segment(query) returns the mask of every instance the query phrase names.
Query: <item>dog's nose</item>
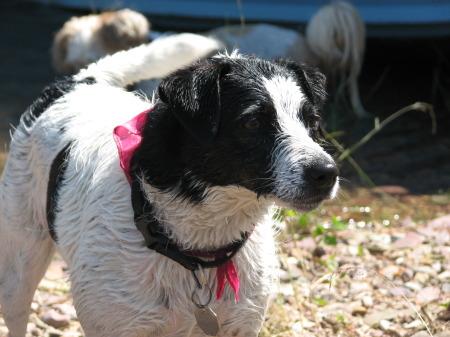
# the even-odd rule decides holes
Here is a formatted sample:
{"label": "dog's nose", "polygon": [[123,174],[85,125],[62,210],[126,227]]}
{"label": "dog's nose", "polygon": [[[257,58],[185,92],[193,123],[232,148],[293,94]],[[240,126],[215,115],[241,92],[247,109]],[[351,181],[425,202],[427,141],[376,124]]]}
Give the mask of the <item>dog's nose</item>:
{"label": "dog's nose", "polygon": [[327,163],[316,164],[307,168],[305,172],[305,176],[310,184],[317,188],[329,188],[333,187],[340,172],[337,166],[334,162],[325,162]]}

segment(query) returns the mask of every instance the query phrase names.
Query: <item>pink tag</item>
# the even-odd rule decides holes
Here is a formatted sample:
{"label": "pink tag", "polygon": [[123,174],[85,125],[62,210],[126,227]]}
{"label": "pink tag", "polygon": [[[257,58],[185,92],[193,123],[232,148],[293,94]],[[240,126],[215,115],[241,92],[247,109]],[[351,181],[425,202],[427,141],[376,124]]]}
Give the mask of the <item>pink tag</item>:
{"label": "pink tag", "polygon": [[113,132],[113,136],[117,146],[119,154],[120,161],[120,165],[124,172],[129,182],[131,183],[131,179],[130,170],[131,159],[134,153],[141,143],[142,137],[142,130],[146,120],[147,114],[152,110],[150,109],[139,114],[129,121],[122,125],[115,127]]}

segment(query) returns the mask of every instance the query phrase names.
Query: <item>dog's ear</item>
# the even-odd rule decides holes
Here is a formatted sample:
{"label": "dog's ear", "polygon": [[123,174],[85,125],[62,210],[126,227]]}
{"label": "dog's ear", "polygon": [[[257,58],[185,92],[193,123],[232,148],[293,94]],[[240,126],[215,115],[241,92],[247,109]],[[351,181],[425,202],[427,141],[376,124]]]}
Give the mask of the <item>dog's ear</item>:
{"label": "dog's ear", "polygon": [[213,141],[218,131],[220,116],[220,78],[229,71],[229,64],[225,63],[207,61],[203,61],[189,67],[179,70],[162,80],[158,88],[158,93],[161,101],[167,104],[177,119],[188,132],[198,141],[203,145],[208,145]]}
{"label": "dog's ear", "polygon": [[299,64],[295,62],[289,60],[283,59],[275,59],[274,62],[280,65],[285,67],[289,70],[293,71],[297,78],[299,84],[306,95],[311,102],[321,110],[325,102],[326,96],[326,92],[325,88],[326,84],[326,76],[319,71],[318,69],[305,64]]}

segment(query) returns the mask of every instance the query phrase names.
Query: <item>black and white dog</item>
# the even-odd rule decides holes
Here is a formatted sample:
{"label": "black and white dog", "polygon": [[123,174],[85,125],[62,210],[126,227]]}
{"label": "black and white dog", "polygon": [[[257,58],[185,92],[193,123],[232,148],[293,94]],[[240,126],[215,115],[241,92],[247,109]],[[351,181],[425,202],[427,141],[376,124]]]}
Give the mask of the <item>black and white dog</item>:
{"label": "black and white dog", "polygon": [[[175,72],[161,81],[158,100],[151,102],[121,88],[157,73],[171,62],[170,56],[158,54],[157,45],[153,44],[108,56],[67,80],[50,86],[23,116],[13,135],[10,152],[1,183],[0,226],[0,304],[11,337],[24,337],[33,294],[56,248],[68,263],[75,307],[86,337],[202,336],[206,334],[225,336],[258,336],[276,277],[277,260],[270,210],[274,203],[302,212],[309,212],[326,199],[334,197],[338,186],[338,170],[333,160],[318,144],[320,112],[325,96],[323,75],[313,68],[282,60],[272,62],[235,53],[208,58]],[[202,57],[199,53],[185,51],[184,58]]]}

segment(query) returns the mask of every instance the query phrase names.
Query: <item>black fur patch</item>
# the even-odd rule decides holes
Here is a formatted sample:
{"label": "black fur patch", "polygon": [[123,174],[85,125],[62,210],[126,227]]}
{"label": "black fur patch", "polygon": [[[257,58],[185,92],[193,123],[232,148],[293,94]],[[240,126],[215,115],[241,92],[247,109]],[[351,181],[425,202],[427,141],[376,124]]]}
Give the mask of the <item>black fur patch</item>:
{"label": "black fur patch", "polygon": [[87,84],[91,84],[95,83],[95,78],[87,78],[81,81],[76,81],[71,77],[67,77],[52,84],[45,88],[40,95],[27,110],[23,115],[22,118],[23,123],[28,127],[31,127],[34,121],[57,100],[65,94],[71,91],[75,86],[75,85],[83,83]]}
{"label": "black fur patch", "polygon": [[54,241],[57,242],[57,237],[56,232],[54,226],[54,222],[56,217],[58,197],[59,190],[64,179],[64,174],[67,168],[68,160],[69,150],[71,143],[69,143],[60,151],[54,160],[51,166],[49,177],[47,195],[47,202],[46,206],[47,220],[50,234]]}

